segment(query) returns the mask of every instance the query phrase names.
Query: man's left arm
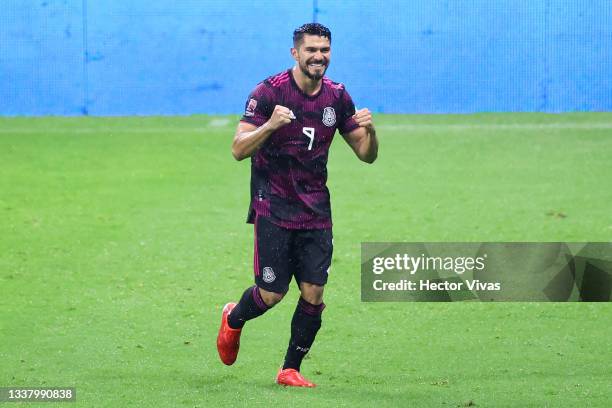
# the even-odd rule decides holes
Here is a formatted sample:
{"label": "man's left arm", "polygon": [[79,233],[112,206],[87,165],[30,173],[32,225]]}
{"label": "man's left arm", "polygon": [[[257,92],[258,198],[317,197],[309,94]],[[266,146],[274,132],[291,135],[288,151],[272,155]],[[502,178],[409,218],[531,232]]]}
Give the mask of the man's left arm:
{"label": "man's left arm", "polygon": [[376,131],[372,119],[372,114],[366,107],[357,111],[352,117],[358,125],[358,127],[347,133],[343,134],[343,136],[346,141],[351,147],[359,159],[367,163],[372,163],[376,160],[378,151],[378,141],[376,135]]}

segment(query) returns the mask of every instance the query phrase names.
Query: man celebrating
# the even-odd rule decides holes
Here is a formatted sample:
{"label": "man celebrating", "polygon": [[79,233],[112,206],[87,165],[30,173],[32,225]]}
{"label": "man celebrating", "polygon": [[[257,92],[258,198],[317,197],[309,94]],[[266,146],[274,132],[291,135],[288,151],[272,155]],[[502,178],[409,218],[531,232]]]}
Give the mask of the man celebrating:
{"label": "man celebrating", "polygon": [[232,365],[237,357],[241,332],[245,322],[262,315],[282,299],[288,290],[291,278],[295,277],[301,294],[291,322],[291,336],[284,363],[277,375],[276,382],[281,385],[311,387],[316,386],[299,374],[301,362],[310,349],[321,324],[321,317],[324,307],[323,294],[332,258],[332,227],[329,191],[326,186],[328,151],[337,128],[360,160],[371,164],[377,158],[378,144],[371,114],[367,108],[356,111],[352,100],[342,84],[334,82],[324,76],[330,62],[331,50],[331,32],[320,23],[304,24],[294,31],[291,54],[297,63],[293,68],[273,76],[258,84],[247,100],[244,113],[233,140],[232,153],[237,161],[251,156],[251,201],[247,222],[255,224],[254,263],[255,285],[246,289],[238,303],[227,303],[223,309],[221,325],[217,340],[217,347],[222,363]]}

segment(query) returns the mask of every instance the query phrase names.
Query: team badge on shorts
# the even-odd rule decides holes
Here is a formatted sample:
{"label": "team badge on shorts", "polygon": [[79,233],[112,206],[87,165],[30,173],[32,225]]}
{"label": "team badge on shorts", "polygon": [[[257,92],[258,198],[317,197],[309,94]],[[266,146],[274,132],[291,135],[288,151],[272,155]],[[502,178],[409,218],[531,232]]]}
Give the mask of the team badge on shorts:
{"label": "team badge on shorts", "polygon": [[272,268],[270,267],[264,267],[263,270],[262,278],[264,282],[269,283],[273,282],[274,281],[276,277],[274,272]]}
{"label": "team badge on shorts", "polygon": [[323,117],[322,121],[325,126],[331,127],[335,125],[336,121],[336,116],[335,111],[333,107],[325,107],[323,113]]}

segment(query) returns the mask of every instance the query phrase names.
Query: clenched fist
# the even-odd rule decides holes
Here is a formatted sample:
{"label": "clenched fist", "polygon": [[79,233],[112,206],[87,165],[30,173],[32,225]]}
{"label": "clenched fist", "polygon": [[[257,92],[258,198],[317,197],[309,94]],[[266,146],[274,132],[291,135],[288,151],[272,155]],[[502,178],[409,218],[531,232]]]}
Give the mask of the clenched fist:
{"label": "clenched fist", "polygon": [[295,116],[291,110],[281,105],[276,105],[272,114],[268,122],[271,129],[276,130],[290,123],[292,119],[295,119]]}
{"label": "clenched fist", "polygon": [[368,108],[364,108],[357,111],[356,112],[353,116],[353,118],[360,127],[365,127],[368,129],[373,129],[374,125],[372,119],[372,115]]}

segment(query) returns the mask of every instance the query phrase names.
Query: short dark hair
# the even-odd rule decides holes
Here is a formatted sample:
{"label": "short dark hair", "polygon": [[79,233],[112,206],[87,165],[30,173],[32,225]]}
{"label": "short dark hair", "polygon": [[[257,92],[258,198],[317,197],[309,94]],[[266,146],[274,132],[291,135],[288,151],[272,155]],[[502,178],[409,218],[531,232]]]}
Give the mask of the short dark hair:
{"label": "short dark hair", "polygon": [[331,32],[328,28],[321,24],[317,23],[307,23],[298,28],[294,30],[293,35],[293,43],[296,48],[300,45],[302,41],[305,34],[314,35],[328,38],[331,44],[332,37],[331,36]]}

